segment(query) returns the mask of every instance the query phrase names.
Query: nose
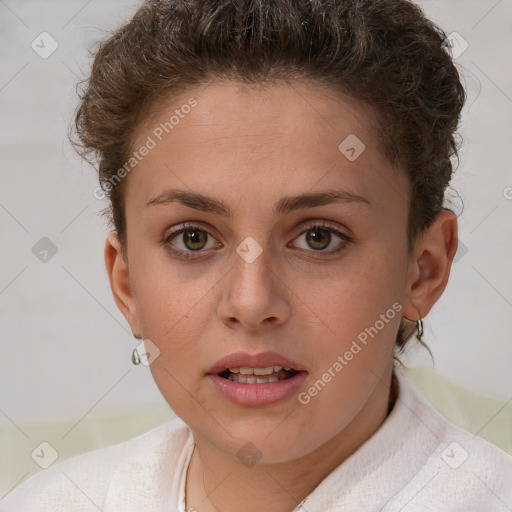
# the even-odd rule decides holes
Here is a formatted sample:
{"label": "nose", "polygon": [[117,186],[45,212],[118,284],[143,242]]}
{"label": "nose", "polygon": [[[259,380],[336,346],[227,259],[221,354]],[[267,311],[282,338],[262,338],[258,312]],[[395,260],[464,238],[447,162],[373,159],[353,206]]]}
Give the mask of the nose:
{"label": "nose", "polygon": [[254,331],[274,328],[286,322],[290,315],[290,291],[285,282],[283,276],[279,271],[279,263],[269,250],[262,248],[255,253],[255,247],[250,242],[246,245],[241,243],[233,259],[233,265],[224,282],[224,288],[218,308],[218,315],[222,322],[230,328]]}

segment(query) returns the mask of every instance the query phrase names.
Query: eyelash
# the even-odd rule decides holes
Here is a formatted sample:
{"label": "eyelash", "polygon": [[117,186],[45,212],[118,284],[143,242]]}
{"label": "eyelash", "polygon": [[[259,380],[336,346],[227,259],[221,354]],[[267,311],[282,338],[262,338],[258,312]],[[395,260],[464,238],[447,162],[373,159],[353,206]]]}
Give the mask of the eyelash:
{"label": "eyelash", "polygon": [[[178,249],[173,249],[169,241],[184,232],[195,229],[206,233],[213,238],[214,238],[212,234],[201,226],[189,223],[184,223],[181,227],[165,235],[162,242],[166,247],[169,252],[178,257],[185,259],[196,258],[195,254],[199,254],[206,251],[185,251]],[[341,231],[323,222],[314,222],[297,236],[301,236],[310,231],[317,229],[325,230],[337,236],[342,242],[340,246],[336,249],[328,251],[317,251],[311,250],[306,252],[314,252],[322,258],[335,254],[343,250],[347,244],[353,242],[353,239]]]}

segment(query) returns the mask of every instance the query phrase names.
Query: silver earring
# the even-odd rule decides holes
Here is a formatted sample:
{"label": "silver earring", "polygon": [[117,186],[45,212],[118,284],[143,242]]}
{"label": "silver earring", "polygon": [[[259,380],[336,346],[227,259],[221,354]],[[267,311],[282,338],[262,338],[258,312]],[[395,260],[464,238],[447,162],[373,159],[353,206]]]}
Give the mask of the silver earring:
{"label": "silver earring", "polygon": [[135,348],[132,353],[131,359],[133,364],[135,365],[139,365],[141,362],[141,360],[138,352],[136,348]]}
{"label": "silver earring", "polygon": [[[132,353],[131,360],[134,365],[139,365],[141,362],[140,356],[137,350],[137,348],[135,348]],[[143,339],[143,335],[141,332],[141,337],[137,336],[133,331],[132,333],[135,339],[141,340]]]}
{"label": "silver earring", "polygon": [[419,341],[422,341],[422,339],[421,339],[424,333],[423,322],[421,318],[420,317],[417,321],[417,332],[416,336]]}

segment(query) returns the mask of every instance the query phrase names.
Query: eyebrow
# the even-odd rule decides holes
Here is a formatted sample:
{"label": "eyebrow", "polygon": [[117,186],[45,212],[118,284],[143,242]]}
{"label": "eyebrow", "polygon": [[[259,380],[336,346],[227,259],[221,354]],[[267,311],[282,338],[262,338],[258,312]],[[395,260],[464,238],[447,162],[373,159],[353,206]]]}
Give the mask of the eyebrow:
{"label": "eyebrow", "polygon": [[[286,196],[281,198],[275,205],[273,209],[274,215],[283,215],[298,210],[342,202],[353,202],[371,204],[369,200],[355,193],[345,190],[329,190],[325,191],[312,193],[306,193],[294,196]],[[194,192],[174,189],[165,191],[147,202],[146,207],[177,202],[190,208],[206,212],[215,213],[229,218],[233,218],[233,213],[230,207],[224,201]]]}

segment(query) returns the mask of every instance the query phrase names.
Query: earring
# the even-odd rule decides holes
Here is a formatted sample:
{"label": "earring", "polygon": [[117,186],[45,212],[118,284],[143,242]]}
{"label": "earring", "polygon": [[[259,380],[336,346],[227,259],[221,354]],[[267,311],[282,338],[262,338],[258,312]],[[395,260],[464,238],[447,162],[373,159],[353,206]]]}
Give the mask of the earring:
{"label": "earring", "polygon": [[422,337],[424,332],[423,323],[422,319],[420,317],[417,321],[417,332],[416,336],[419,341],[422,341]]}
{"label": "earring", "polygon": [[[138,365],[142,362],[141,361],[137,348],[135,348],[132,353],[131,360],[134,365]],[[143,334],[142,332],[140,337],[138,336],[133,332],[132,333],[135,339],[142,340],[143,338]]]}
{"label": "earring", "polygon": [[136,348],[135,348],[132,353],[131,360],[134,365],[139,365],[141,362],[141,360],[138,352]]}

